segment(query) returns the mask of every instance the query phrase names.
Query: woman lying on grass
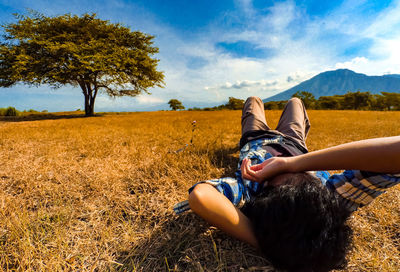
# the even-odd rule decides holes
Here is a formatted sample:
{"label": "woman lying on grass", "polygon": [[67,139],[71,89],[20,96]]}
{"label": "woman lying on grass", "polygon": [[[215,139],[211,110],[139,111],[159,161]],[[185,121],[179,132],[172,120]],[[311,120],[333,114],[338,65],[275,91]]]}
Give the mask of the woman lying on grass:
{"label": "woman lying on grass", "polygon": [[[191,209],[211,224],[231,235],[260,249],[265,256],[276,268],[294,271],[325,271],[346,267],[346,254],[350,245],[352,232],[347,223],[348,216],[358,208],[368,204],[388,188],[400,183],[400,136],[359,141],[308,153],[305,142],[310,125],[303,103],[298,98],[291,98],[285,108],[275,131],[267,126],[262,100],[251,96],[245,103],[242,116],[242,137],[240,141],[240,158],[235,178],[223,178],[200,182],[189,189],[189,200],[178,204],[173,208],[178,213]],[[339,170],[341,169],[359,169],[346,171],[339,175],[330,176],[328,172],[321,170]]]}

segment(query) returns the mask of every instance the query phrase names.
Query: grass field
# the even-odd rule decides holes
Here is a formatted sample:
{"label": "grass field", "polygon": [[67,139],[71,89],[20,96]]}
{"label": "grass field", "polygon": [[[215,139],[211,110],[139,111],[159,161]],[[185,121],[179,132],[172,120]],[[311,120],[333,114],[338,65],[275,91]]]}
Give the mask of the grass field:
{"label": "grass field", "polygon": [[[219,111],[215,112],[155,112],[109,115],[87,118],[64,115],[46,121],[46,116],[34,119],[0,119],[0,264],[1,270],[35,271],[273,271],[266,261],[252,248],[225,235],[209,225],[190,212],[178,217],[173,214],[171,206],[187,197],[187,189],[196,181],[230,175],[235,171],[238,155],[237,145],[240,135],[240,111]],[[353,215],[351,221],[354,231],[354,245],[349,257],[348,271],[400,271],[400,188],[397,187]],[[310,151],[355,140],[385,136],[400,135],[400,112],[310,111],[311,128],[307,143]],[[266,117],[271,128],[277,125],[280,111],[269,111]],[[192,120],[197,120],[192,146],[179,153],[173,152],[184,147],[192,138]]]}

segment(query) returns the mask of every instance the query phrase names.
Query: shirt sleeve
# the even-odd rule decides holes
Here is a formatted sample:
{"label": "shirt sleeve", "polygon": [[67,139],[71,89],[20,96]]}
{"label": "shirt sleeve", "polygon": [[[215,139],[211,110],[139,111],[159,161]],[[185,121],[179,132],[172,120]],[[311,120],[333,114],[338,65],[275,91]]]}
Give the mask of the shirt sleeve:
{"label": "shirt sleeve", "polygon": [[400,183],[400,174],[386,174],[371,172],[356,170],[347,170],[340,174],[333,175],[326,181],[326,186],[330,189],[337,192],[342,197],[350,211],[354,211],[361,207],[369,204],[377,197],[385,192],[389,188],[394,186]]}
{"label": "shirt sleeve", "polygon": [[[189,195],[193,189],[199,184],[203,183],[212,185],[215,189],[221,193],[230,200],[235,207],[241,208],[244,204],[250,197],[248,191],[245,187],[243,183],[232,177],[225,177],[223,178],[215,179],[198,182],[189,189]],[[174,210],[176,214],[182,213],[190,209],[189,205],[187,200],[179,203],[174,206]]]}
{"label": "shirt sleeve", "polygon": [[[274,143],[275,144],[283,142],[281,135],[270,139],[259,139],[248,142],[240,151],[238,166],[238,169],[235,173],[235,178],[231,177],[226,177],[198,182],[189,189],[189,195],[197,184],[205,183],[212,185],[218,191],[224,195],[232,204],[238,208],[242,208],[246,202],[250,201],[252,197],[258,194],[262,189],[262,184],[248,180],[242,178],[240,169],[243,159],[247,158],[251,160],[251,164],[258,164],[273,156],[263,149],[263,146]],[[173,208],[174,212],[178,214],[182,213],[190,209],[188,200],[177,203]]]}

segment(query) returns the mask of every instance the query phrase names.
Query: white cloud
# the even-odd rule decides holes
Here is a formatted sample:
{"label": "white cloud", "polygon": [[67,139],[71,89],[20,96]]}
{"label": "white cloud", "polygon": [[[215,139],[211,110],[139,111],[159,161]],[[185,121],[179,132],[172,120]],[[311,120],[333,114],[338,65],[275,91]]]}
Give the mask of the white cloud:
{"label": "white cloud", "polygon": [[166,103],[166,101],[164,99],[157,97],[149,95],[141,95],[135,98],[135,99],[138,103],[143,104],[157,104]]}
{"label": "white cloud", "polygon": [[389,36],[390,37],[395,37],[399,35],[400,31],[399,27],[400,25],[400,1],[394,1],[394,3],[381,12],[369,26],[365,28],[361,35],[372,38]]}
{"label": "white cloud", "polygon": [[[334,64],[331,68],[346,68],[370,75],[381,75],[385,73],[400,73],[400,51],[397,49],[400,48],[400,1],[394,1],[385,9],[376,14],[364,8],[365,1],[358,0],[356,1],[345,1],[341,7],[322,20],[326,30],[335,31],[346,34],[346,38],[339,44],[332,44],[332,47],[339,49],[340,47],[345,48],[353,42],[359,41],[369,43],[369,48],[359,56],[343,60]],[[353,5],[356,9],[350,9]]]}
{"label": "white cloud", "polygon": [[369,64],[368,63],[369,61],[367,58],[363,57],[358,57],[354,58],[349,61],[338,63],[336,63],[335,68],[338,69],[342,69],[347,68],[345,69],[355,70],[359,71],[361,66],[362,67]]}
{"label": "white cloud", "polygon": [[121,97],[111,98],[106,95],[102,94],[97,97],[95,107],[95,111],[137,111],[152,110],[167,109],[167,104],[165,100],[156,96],[150,95],[143,95],[136,97]]}
{"label": "white cloud", "polygon": [[390,40],[377,40],[371,49],[375,51],[382,52],[382,57],[372,59],[364,57],[356,57],[348,61],[336,63],[334,67],[337,69],[342,68],[350,69],[354,71],[371,75],[396,74],[400,74],[400,51],[397,49],[400,48],[400,38],[396,39]]}
{"label": "white cloud", "polygon": [[228,81],[224,83],[211,86],[207,86],[203,89],[209,94],[213,94],[217,97],[222,98],[222,97],[226,98],[232,96],[244,99],[249,96],[259,96],[263,98],[276,94],[283,90],[287,89],[309,78],[315,74],[312,74],[299,71],[290,74],[286,77],[280,76],[270,80],[245,80],[233,82]]}
{"label": "white cloud", "polygon": [[245,80],[241,81],[237,81],[234,83],[227,82],[215,88],[226,89],[247,89],[251,87],[265,86],[265,87],[277,85],[275,84],[279,83],[275,80],[268,81],[264,80],[256,81]]}
{"label": "white cloud", "polygon": [[298,10],[295,5],[293,1],[287,1],[289,2],[278,3],[270,8],[271,15],[265,16],[262,23],[264,24],[266,23],[271,26],[277,32],[281,32],[286,31],[287,28],[292,21],[296,19],[296,17],[300,15],[299,14]]}
{"label": "white cloud", "polygon": [[223,84],[213,87],[205,87],[206,91],[212,88],[219,89],[247,89],[251,87],[257,87],[261,86],[262,87],[274,86],[278,84],[278,81],[274,80],[266,81],[268,80],[252,81],[248,80],[245,80],[241,81],[237,81],[234,83],[227,82]]}

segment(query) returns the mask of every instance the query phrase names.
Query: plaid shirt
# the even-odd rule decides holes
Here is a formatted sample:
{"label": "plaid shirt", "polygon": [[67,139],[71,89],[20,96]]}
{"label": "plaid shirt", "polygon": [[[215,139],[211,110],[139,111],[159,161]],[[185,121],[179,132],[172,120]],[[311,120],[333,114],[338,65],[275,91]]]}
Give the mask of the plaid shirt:
{"label": "plaid shirt", "polygon": [[327,181],[326,186],[340,195],[346,203],[349,210],[353,212],[359,208],[368,204],[375,198],[384,193],[387,189],[400,183],[400,174],[386,174],[355,170],[347,170],[340,174],[332,175]]}
{"label": "plaid shirt", "polygon": [[[350,211],[354,211],[359,207],[369,204],[373,199],[383,193],[388,188],[400,183],[400,174],[393,175],[376,173],[354,170],[347,170],[341,174],[331,175],[326,171],[321,171],[311,172],[326,186],[330,189],[337,192],[345,201]],[[240,167],[244,158],[250,159],[252,165],[260,163],[273,156],[262,147],[271,144],[282,144],[282,136],[275,136],[277,137],[259,139],[248,142],[240,151],[238,169],[235,173],[235,178],[231,177],[227,177],[203,181],[196,184],[189,189],[189,194],[197,184],[204,183],[210,184],[227,197],[236,207],[240,208],[258,194],[261,190],[263,185],[246,179],[242,179]],[[187,200],[176,204],[173,209],[177,215],[190,209],[188,202]]]}

